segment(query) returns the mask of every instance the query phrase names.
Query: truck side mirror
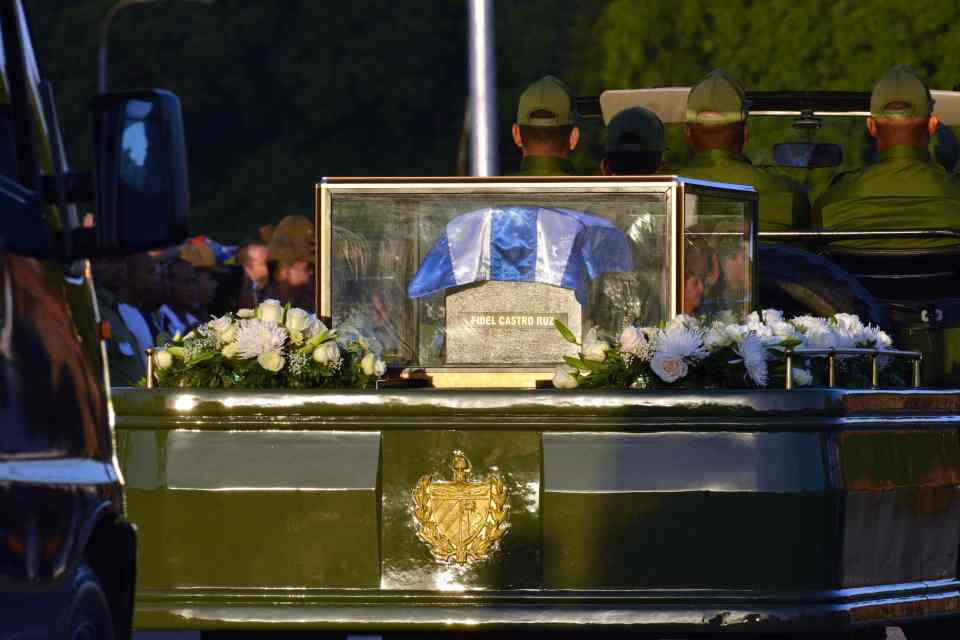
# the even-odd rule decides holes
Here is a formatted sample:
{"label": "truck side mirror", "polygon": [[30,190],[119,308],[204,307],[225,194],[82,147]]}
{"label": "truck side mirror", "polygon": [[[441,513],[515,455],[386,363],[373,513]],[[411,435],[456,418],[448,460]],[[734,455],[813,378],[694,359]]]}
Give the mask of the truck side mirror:
{"label": "truck side mirror", "polygon": [[180,102],[176,95],[163,90],[143,90],[99,95],[92,99],[94,147],[96,168],[95,177],[96,225],[97,243],[104,254],[127,254],[182,242],[188,234],[189,198],[185,142]]}

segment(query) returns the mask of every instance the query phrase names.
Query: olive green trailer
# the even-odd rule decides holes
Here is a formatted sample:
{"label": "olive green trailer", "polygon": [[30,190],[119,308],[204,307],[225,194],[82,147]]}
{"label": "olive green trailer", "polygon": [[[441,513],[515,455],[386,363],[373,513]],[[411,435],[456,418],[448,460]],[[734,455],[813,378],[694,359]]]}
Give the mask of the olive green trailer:
{"label": "olive green trailer", "polygon": [[[601,629],[708,633],[781,633],[855,629],[927,619],[951,619],[960,605],[957,569],[960,537],[960,391],[824,389],[618,392],[607,391],[402,389],[359,392],[240,392],[168,389],[121,389],[114,396],[121,462],[129,496],[129,514],[140,534],[136,622],[139,629],[309,629],[367,630],[488,629]],[[470,538],[479,518],[485,533]]]}

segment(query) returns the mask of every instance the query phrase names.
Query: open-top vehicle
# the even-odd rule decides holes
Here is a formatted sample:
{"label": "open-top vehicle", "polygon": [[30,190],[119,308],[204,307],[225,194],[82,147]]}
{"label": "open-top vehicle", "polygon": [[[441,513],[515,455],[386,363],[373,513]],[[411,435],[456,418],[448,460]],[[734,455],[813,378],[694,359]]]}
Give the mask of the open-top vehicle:
{"label": "open-top vehicle", "polygon": [[[613,335],[630,323],[658,324],[685,312],[742,313],[783,303],[821,316],[846,311],[897,329],[895,346],[910,349],[939,329],[935,320],[919,328],[890,313],[902,300],[880,299],[835,261],[800,248],[758,246],[755,192],[746,187],[655,175],[635,178],[329,179],[317,185],[318,314],[335,329],[372,335],[391,367],[384,383],[370,390],[117,389],[113,397],[131,516],[140,532],[136,625],[141,628],[378,630],[556,632],[637,631],[685,635],[736,634],[882,637],[885,624],[904,625],[910,639],[956,636],[960,589],[957,570],[960,539],[960,389],[930,387],[881,366],[882,353],[867,350],[872,369],[865,385],[855,381],[853,361],[824,351],[831,372],[820,387],[790,388],[790,373],[762,389],[744,379],[738,388],[550,389],[554,367],[577,351],[553,327],[558,319],[583,343],[594,326]],[[755,118],[777,118],[788,133],[801,118],[819,121],[824,136],[845,118],[863,118],[859,95],[793,94],[754,100]],[[722,244],[743,252],[740,271],[728,276],[724,296],[690,298],[686,283],[694,255]],[[820,184],[822,168],[807,160],[790,171],[810,185]],[[934,352],[924,349],[924,372],[946,379]],[[657,106],[668,127],[680,120]]]}

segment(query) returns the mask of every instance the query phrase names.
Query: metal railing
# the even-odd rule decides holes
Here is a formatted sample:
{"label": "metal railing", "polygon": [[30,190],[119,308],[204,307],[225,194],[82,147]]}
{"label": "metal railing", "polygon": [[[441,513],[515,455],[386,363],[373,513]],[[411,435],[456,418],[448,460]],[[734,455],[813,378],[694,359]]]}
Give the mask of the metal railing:
{"label": "metal railing", "polygon": [[827,369],[828,379],[828,387],[832,388],[836,387],[836,360],[838,356],[870,357],[871,388],[876,389],[880,387],[878,358],[887,356],[897,358],[904,358],[912,360],[912,387],[917,388],[921,386],[921,368],[923,356],[921,352],[898,350],[886,350],[863,348],[798,349],[788,348],[784,350],[786,364],[785,389],[789,390],[793,389],[793,357],[826,357],[828,361]]}

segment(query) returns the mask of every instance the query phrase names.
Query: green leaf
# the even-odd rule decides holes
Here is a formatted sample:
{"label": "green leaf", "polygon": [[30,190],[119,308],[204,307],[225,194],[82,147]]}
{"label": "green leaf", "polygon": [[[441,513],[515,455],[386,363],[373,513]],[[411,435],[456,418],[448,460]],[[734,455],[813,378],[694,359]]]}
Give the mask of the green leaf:
{"label": "green leaf", "polygon": [[587,367],[584,361],[578,358],[568,356],[564,356],[563,360],[564,360],[566,364],[579,370],[582,369],[586,369]]}
{"label": "green leaf", "polygon": [[567,342],[574,344],[579,344],[575,336],[572,332],[563,322],[558,319],[554,319],[554,326],[560,333]]}

